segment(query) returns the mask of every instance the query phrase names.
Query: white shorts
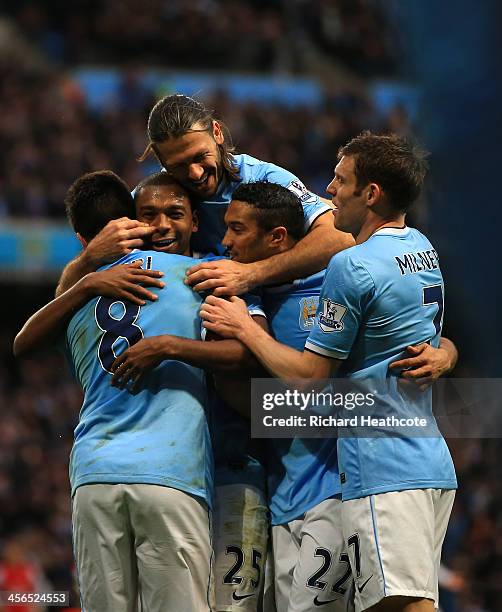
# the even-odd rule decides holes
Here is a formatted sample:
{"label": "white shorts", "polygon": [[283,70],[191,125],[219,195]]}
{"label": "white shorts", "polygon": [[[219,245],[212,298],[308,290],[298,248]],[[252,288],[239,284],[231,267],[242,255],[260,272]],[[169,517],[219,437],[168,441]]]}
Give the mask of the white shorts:
{"label": "white shorts", "polygon": [[268,513],[264,493],[257,488],[247,484],[229,484],[215,487],[215,506],[213,518],[214,574],[215,605],[214,610],[218,612],[256,612],[262,591],[267,548],[268,530]]}
{"label": "white shorts", "polygon": [[203,501],[179,490],[162,486],[146,484],[91,484],[81,486],[76,490],[72,502],[73,540],[83,609],[87,612],[136,612],[138,608],[152,612],[165,612],[171,610],[178,612],[201,612],[210,610],[208,599],[212,550],[208,509]]}
{"label": "white shorts", "polygon": [[434,605],[438,608],[438,573],[441,551],[455,495],[455,490],[429,489],[419,489],[379,494],[342,502],[343,532],[355,581],[355,604],[356,612],[368,609],[386,597],[405,596],[434,600]]}
{"label": "white shorts", "polygon": [[344,612],[351,610],[352,580],[350,564],[344,545],[341,522],[342,501],[336,499],[327,499],[308,511],[300,518],[272,528],[275,581],[275,596],[277,612],[302,612],[318,610],[320,606],[327,612]]}

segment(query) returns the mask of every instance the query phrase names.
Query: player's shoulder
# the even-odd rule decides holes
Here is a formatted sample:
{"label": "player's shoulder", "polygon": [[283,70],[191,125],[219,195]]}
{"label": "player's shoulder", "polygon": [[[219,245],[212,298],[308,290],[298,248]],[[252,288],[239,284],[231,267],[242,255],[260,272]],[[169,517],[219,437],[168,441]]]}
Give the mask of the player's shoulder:
{"label": "player's shoulder", "polygon": [[415,271],[419,271],[420,266],[413,262],[424,261],[427,269],[438,269],[438,255],[426,236],[416,229],[409,227],[402,228],[383,228],[374,233],[369,239],[337,254],[332,258],[328,269],[336,268],[338,278],[351,276],[360,280],[368,275],[377,285],[381,279],[387,279],[395,274],[396,267],[400,261]]}
{"label": "player's shoulder", "polygon": [[341,265],[348,270],[364,269],[369,273],[373,273],[384,265],[387,260],[393,260],[393,255],[412,243],[411,236],[411,228],[386,228],[376,232],[365,241],[348,248],[336,254],[332,259],[337,266]]}
{"label": "player's shoulder", "polygon": [[302,293],[307,290],[310,291],[320,290],[324,281],[326,273],[326,268],[321,270],[307,277],[297,279],[291,283],[289,292],[293,295],[297,293]]}
{"label": "player's shoulder", "polygon": [[240,154],[234,156],[237,165],[243,182],[248,182],[262,180],[269,180],[287,186],[289,183],[297,178],[294,174],[274,163],[258,159],[246,154]]}
{"label": "player's shoulder", "polygon": [[251,167],[265,163],[260,160],[248,154],[241,153],[239,154],[233,154],[233,160],[239,168],[247,166]]}
{"label": "player's shoulder", "polygon": [[423,234],[413,228],[408,227],[400,228],[395,228],[383,228],[377,231],[365,241],[340,252],[335,255],[336,261],[373,267],[381,260],[385,260],[395,252],[410,248],[418,244],[430,244]]}
{"label": "player's shoulder", "polygon": [[410,227],[410,238],[420,245],[420,246],[424,246],[432,249],[434,248],[431,242],[428,237],[417,229]]}
{"label": "player's shoulder", "polygon": [[361,290],[371,289],[375,286],[372,271],[372,260],[364,247],[365,243],[350,247],[334,255],[331,259],[326,270],[325,283],[341,286],[345,286],[347,290],[357,288]]}
{"label": "player's shoulder", "polygon": [[336,253],[331,259],[328,265],[328,271],[333,268],[342,266],[355,265],[362,263],[366,258],[366,242],[361,244],[357,244]]}
{"label": "player's shoulder", "polygon": [[258,159],[248,154],[241,153],[243,154],[236,154],[233,156],[236,164],[239,168],[246,168],[263,169],[269,167],[279,167],[272,163]]}
{"label": "player's shoulder", "polygon": [[406,226],[403,228],[383,228],[379,230],[364,243],[361,245],[360,254],[365,257],[371,267],[383,267],[393,264],[396,257],[406,257],[419,258],[423,256],[427,259],[428,255],[423,254],[431,254],[436,262],[438,259],[438,255],[428,238],[416,228]]}

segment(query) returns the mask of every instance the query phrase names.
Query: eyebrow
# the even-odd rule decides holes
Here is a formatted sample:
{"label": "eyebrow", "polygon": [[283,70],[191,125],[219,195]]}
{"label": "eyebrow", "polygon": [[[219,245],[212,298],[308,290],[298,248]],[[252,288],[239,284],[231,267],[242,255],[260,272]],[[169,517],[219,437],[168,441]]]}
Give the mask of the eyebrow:
{"label": "eyebrow", "polygon": [[170,164],[165,164],[164,167],[167,171],[170,168],[174,168],[185,165],[191,162],[195,159],[199,157],[204,156],[211,152],[207,149],[200,151],[195,151],[192,153],[184,154],[183,158]]}
{"label": "eyebrow", "polygon": [[228,220],[224,219],[225,223],[228,227],[233,226],[244,226],[244,223],[238,220],[233,220],[231,219],[227,221]]}
{"label": "eyebrow", "polygon": [[168,213],[179,212],[186,212],[186,206],[180,203],[174,203],[165,207],[163,206],[156,206],[151,204],[147,204],[139,207],[138,214],[155,213],[160,210]]}

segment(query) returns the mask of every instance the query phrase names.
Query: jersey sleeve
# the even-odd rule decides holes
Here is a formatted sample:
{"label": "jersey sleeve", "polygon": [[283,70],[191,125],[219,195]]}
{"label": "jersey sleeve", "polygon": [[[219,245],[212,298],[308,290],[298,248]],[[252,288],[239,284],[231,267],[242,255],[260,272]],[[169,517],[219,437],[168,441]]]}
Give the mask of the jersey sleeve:
{"label": "jersey sleeve", "polygon": [[266,315],[263,309],[261,296],[258,294],[247,293],[241,296],[246,303],[249,315],[252,316],[261,316],[266,318]]}
{"label": "jersey sleeve", "polygon": [[374,294],[374,283],[371,276],[364,266],[349,252],[354,249],[350,249],[334,256],[330,262],[322,288],[313,328],[305,344],[305,349],[327,357],[345,360],[348,357],[357,335],[368,305]]}
{"label": "jersey sleeve", "polygon": [[262,179],[282,185],[298,196],[303,206],[305,219],[305,229],[307,232],[315,220],[321,215],[331,210],[331,209],[326,203],[322,202],[318,196],[307,189],[305,185],[295,175],[284,169],[273,164],[268,164],[264,175]]}

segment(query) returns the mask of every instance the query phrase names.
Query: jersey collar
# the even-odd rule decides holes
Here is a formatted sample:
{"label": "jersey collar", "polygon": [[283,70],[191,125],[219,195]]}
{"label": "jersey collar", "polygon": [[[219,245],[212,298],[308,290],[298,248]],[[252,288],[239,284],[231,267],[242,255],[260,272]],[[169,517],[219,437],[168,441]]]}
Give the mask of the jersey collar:
{"label": "jersey collar", "polygon": [[378,235],[402,236],[408,235],[410,229],[407,225],[403,228],[385,227],[378,230],[374,232],[373,236]]}

